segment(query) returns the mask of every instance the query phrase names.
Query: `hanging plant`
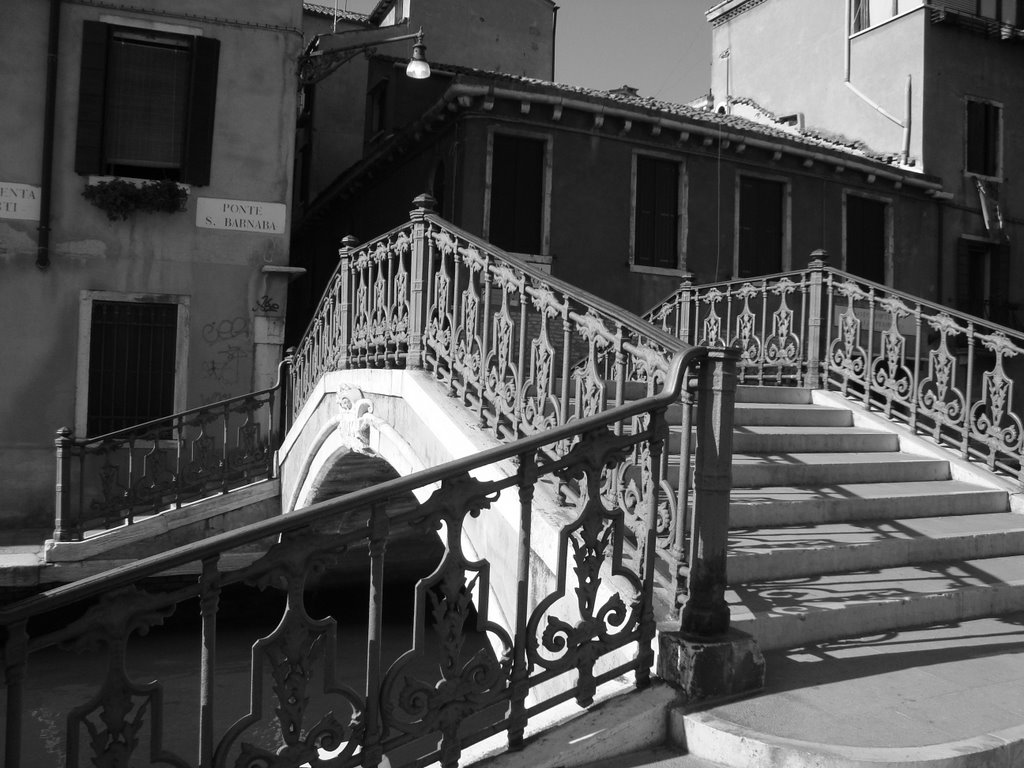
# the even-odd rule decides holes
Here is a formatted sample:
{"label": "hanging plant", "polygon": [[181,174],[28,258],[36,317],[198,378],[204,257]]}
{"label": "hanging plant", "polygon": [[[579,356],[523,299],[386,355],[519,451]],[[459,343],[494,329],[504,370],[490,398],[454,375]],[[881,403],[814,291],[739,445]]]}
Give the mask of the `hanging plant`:
{"label": "hanging plant", "polygon": [[134,212],[164,212],[171,213],[184,210],[188,195],[187,189],[170,180],[149,181],[140,184],[120,178],[115,178],[91,184],[87,184],[82,194],[85,199],[104,212],[110,220],[125,220]]}

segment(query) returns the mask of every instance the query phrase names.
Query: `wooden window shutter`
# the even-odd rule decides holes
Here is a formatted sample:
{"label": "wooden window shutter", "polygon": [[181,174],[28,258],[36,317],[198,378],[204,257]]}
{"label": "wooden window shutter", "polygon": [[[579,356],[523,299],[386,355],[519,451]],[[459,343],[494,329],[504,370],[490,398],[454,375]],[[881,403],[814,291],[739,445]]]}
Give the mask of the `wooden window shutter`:
{"label": "wooden window shutter", "polygon": [[103,125],[108,33],[108,24],[85,20],[83,28],[76,147],[74,171],[79,174],[103,174]]}
{"label": "wooden window shutter", "polygon": [[673,161],[637,156],[635,215],[634,263],[640,265],[676,268],[678,259],[678,165]]}
{"label": "wooden window shutter", "polygon": [[182,181],[197,186],[209,185],[211,164],[220,44],[218,40],[204,37],[195,37],[188,126]]}
{"label": "wooden window shutter", "polygon": [[511,252],[537,254],[542,253],[543,224],[545,143],[541,140],[496,134],[493,143],[492,168],[492,185],[489,238],[492,243]]}

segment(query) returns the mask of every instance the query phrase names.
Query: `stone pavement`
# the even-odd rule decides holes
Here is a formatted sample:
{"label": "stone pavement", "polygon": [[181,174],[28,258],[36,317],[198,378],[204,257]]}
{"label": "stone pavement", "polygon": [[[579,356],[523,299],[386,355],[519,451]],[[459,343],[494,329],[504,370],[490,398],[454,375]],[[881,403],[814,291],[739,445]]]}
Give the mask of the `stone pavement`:
{"label": "stone pavement", "polygon": [[[714,757],[727,765],[932,766],[1024,766],[1024,618],[1024,614],[974,620],[830,642],[766,654],[767,684],[764,694],[695,712],[686,727],[691,749],[696,752],[694,740],[706,736],[718,745]],[[742,734],[748,743],[737,751],[739,739],[722,738],[724,733]]]}
{"label": "stone pavement", "polygon": [[[534,749],[488,761],[487,768],[748,768],[1024,768],[1024,613],[1009,616],[958,622],[766,653],[768,684],[761,694],[707,708],[673,709],[662,686],[606,702],[584,722],[567,724],[535,737]],[[645,697],[651,711],[666,707],[668,726],[660,735],[652,721],[641,727],[639,716]],[[620,748],[635,736],[647,726],[651,740],[643,747]],[[594,745],[589,751],[577,749],[586,742]]]}

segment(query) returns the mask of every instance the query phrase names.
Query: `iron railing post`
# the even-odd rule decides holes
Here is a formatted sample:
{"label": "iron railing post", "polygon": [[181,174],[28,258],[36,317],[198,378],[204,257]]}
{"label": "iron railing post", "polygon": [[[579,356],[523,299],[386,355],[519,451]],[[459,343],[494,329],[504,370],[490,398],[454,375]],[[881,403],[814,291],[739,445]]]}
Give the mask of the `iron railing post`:
{"label": "iron railing post", "polygon": [[349,352],[351,340],[351,287],[351,253],[359,244],[358,238],[348,235],[341,240],[342,244],[339,250],[340,267],[339,271],[340,285],[340,306],[336,317],[338,325],[337,350],[338,355],[336,369],[341,370],[348,368]]}
{"label": "iron railing post", "polygon": [[64,542],[77,540],[81,537],[75,534],[77,526],[72,527],[70,523],[71,511],[70,501],[71,481],[71,448],[73,444],[73,431],[67,427],[63,427],[57,430],[55,439],[56,457],[55,516],[54,539],[59,542]]}
{"label": "iron railing post", "polygon": [[697,434],[694,480],[694,520],[689,549],[689,574],[686,599],[681,616],[681,631],[687,634],[707,637],[720,636],[729,629],[730,615],[725,596],[727,581],[726,558],[729,521],[729,502],[731,485],[733,416],[736,390],[736,365],[740,355],[738,349],[710,349],[707,357],[701,362],[698,381]]}
{"label": "iron railing post", "polygon": [[823,293],[824,273],[828,257],[827,251],[819,249],[812,252],[809,264],[810,278],[806,352],[807,360],[806,386],[815,389],[822,387],[821,372],[822,351],[821,340],[822,323],[827,311]]}
{"label": "iron railing post", "polygon": [[683,274],[679,291],[679,297],[677,325],[677,329],[676,334],[678,338],[687,343],[693,343],[690,337],[691,333],[691,325],[693,274],[689,272]]}
{"label": "iron railing post", "polygon": [[409,336],[406,367],[410,369],[417,369],[423,367],[423,336],[426,325],[426,313],[427,309],[426,294],[428,261],[425,216],[436,209],[436,201],[430,194],[421,194],[413,200],[414,209],[409,213],[412,226],[412,244],[410,269],[409,322]]}

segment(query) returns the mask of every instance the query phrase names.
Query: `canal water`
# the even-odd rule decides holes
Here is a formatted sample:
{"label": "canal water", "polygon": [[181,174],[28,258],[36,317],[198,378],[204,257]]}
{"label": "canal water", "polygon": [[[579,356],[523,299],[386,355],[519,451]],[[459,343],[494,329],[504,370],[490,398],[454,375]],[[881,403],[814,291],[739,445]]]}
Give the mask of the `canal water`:
{"label": "canal water", "polygon": [[[282,743],[275,711],[274,679],[267,665],[254,677],[252,659],[253,643],[273,632],[286,604],[282,592],[234,586],[223,591],[219,612],[214,695],[215,738],[219,738],[238,720],[248,714],[253,704],[253,686],[263,685],[262,718],[245,731],[237,743],[246,742],[273,752]],[[180,605],[174,616],[141,637],[135,635],[129,644],[126,664],[130,681],[143,685],[158,679],[162,686],[162,748],[182,758],[189,766],[197,764],[201,649],[197,604]],[[67,712],[93,702],[106,677],[107,655],[104,649],[80,651],[52,648],[31,655],[25,702],[22,765],[28,768],[65,765],[68,740]],[[364,695],[367,645],[368,583],[325,584],[306,593],[306,610],[313,619],[332,616],[337,620],[337,641],[333,656],[335,682]],[[406,580],[385,585],[382,649],[382,671],[412,647],[415,581]],[[304,725],[307,729],[329,713],[346,725],[352,712],[343,696],[324,694],[326,664],[321,656],[313,666]],[[408,671],[431,685],[438,679],[439,641],[430,624],[429,605],[424,628],[425,653]],[[152,727],[158,714],[152,706],[141,712],[137,746],[131,765],[151,765]],[[80,755],[78,765],[89,766],[89,739],[106,729],[96,714],[91,718],[95,733],[79,727]],[[487,646],[483,637],[471,631],[462,659]],[[428,751],[438,742],[435,734],[416,748]],[[236,748],[229,763],[234,766]]]}

